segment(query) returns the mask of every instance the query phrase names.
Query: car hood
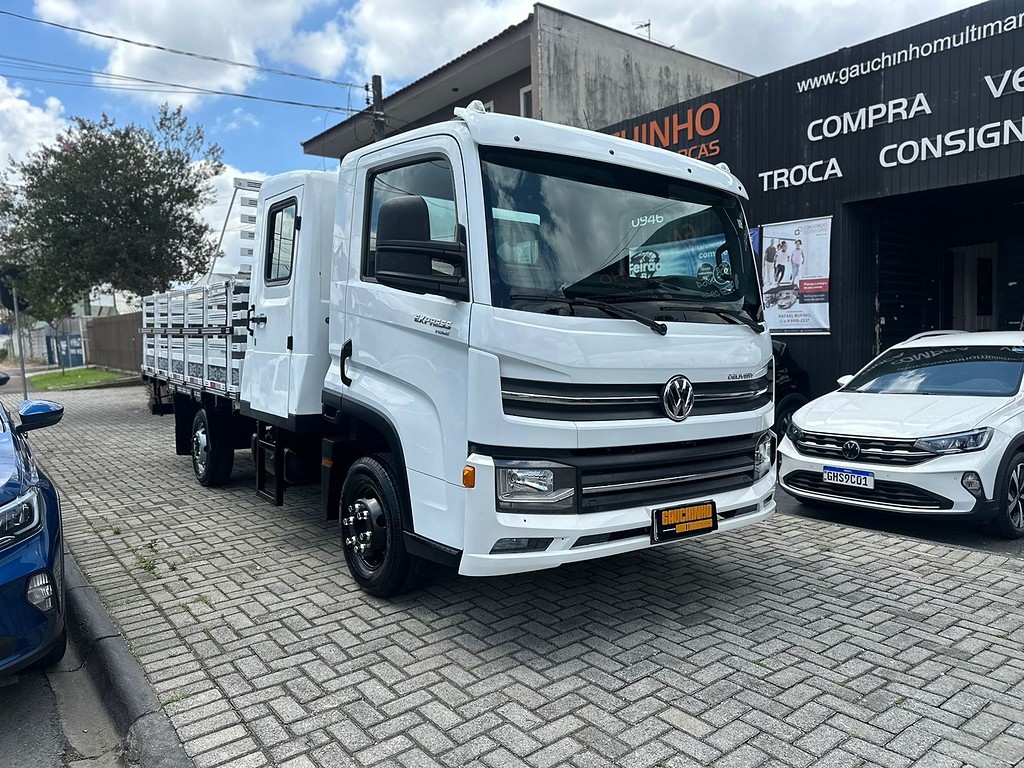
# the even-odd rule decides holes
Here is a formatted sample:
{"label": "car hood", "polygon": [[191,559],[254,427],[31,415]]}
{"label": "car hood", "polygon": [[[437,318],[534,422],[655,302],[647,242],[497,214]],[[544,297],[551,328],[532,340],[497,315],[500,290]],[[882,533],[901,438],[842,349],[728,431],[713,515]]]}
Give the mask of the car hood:
{"label": "car hood", "polygon": [[0,433],[0,506],[13,500],[22,494],[27,473],[27,469],[24,461],[18,452],[12,435],[10,431]]}
{"label": "car hood", "polygon": [[904,394],[876,394],[837,391],[819,398],[800,409],[794,418],[795,425],[807,431],[841,435],[872,437],[915,438],[954,433],[969,430],[981,425],[990,415],[1009,404],[1012,398],[996,397],[947,396]]}

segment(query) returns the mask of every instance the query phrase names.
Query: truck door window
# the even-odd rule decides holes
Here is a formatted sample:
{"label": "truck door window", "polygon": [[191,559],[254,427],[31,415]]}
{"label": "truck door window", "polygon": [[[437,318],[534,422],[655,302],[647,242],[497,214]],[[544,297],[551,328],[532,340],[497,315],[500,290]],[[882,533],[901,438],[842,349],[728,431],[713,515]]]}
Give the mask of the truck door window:
{"label": "truck door window", "polygon": [[278,284],[285,283],[290,279],[293,263],[295,243],[295,223],[297,212],[297,201],[293,199],[272,206],[268,215],[268,231],[267,254],[265,269],[265,283],[270,284]]}
{"label": "truck door window", "polygon": [[[363,278],[373,278],[375,271],[375,262],[378,216],[381,205],[391,198],[410,195],[420,197],[425,201],[429,220],[428,227],[418,231],[410,226],[409,238],[448,242],[456,242],[458,232],[453,173],[446,158],[433,157],[398,167],[394,167],[371,175],[369,182],[369,203],[362,273]],[[440,274],[451,274],[452,266],[435,260],[431,270]]]}

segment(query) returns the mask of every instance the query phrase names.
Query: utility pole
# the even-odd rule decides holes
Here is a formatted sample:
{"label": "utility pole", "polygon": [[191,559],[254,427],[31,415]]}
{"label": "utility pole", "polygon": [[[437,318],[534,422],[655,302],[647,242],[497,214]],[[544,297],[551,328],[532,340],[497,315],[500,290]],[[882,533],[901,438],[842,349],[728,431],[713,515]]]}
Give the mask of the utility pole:
{"label": "utility pole", "polygon": [[385,118],[382,101],[382,79],[380,75],[372,75],[372,97],[373,135],[374,141],[379,141],[385,138]]}
{"label": "utility pole", "polygon": [[25,371],[25,355],[23,339],[16,289],[12,284],[12,300],[14,311],[16,331],[18,340],[18,347],[21,377],[22,381],[23,399],[28,400],[26,369]]}

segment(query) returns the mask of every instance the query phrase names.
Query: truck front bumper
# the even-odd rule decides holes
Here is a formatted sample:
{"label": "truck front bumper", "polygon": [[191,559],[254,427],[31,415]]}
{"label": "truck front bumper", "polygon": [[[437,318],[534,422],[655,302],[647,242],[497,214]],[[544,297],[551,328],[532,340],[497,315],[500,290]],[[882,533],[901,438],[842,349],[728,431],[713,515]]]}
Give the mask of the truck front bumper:
{"label": "truck front bumper", "polygon": [[[476,469],[476,487],[466,492],[464,547],[459,567],[459,574],[475,576],[501,575],[552,568],[568,563],[619,554],[678,542],[682,540],[652,543],[652,530],[655,511],[712,501],[716,508],[717,528],[691,537],[698,538],[731,531],[766,520],[775,510],[776,473],[774,469],[748,487],[718,493],[711,497],[681,498],[673,502],[631,507],[611,511],[570,514],[533,514],[496,512],[495,473],[490,457],[472,456],[468,464]],[[508,551],[494,551],[502,546],[520,549]]]}

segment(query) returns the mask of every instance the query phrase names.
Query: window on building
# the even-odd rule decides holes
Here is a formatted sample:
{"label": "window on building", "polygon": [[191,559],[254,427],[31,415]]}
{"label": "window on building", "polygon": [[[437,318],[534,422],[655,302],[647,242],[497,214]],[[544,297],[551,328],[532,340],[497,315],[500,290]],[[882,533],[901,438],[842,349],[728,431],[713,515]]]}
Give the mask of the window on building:
{"label": "window on building", "polygon": [[268,229],[267,256],[265,268],[265,280],[267,284],[275,284],[286,283],[290,278],[292,272],[295,244],[297,201],[292,199],[273,206],[268,215]]}
{"label": "window on building", "polygon": [[533,118],[532,90],[532,86],[528,86],[520,89],[520,115],[524,117]]}

